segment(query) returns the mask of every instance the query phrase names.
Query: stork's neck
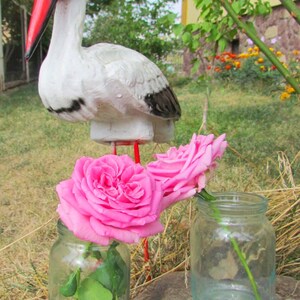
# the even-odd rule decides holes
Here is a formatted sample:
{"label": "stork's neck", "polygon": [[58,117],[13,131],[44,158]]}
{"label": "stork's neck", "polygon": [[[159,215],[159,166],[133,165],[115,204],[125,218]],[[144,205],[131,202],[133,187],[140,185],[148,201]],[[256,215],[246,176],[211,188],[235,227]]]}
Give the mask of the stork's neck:
{"label": "stork's neck", "polygon": [[53,56],[57,58],[67,53],[76,52],[80,52],[81,44],[82,44],[83,26],[85,17],[86,5],[86,0],[58,0],[56,6],[54,18],[53,31],[50,45],[48,53],[48,56]]}

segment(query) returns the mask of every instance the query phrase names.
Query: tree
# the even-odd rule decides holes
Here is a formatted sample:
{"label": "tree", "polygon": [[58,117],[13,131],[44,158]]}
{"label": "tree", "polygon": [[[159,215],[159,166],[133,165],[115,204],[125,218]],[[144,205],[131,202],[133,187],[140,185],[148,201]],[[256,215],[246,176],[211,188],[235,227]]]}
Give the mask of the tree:
{"label": "tree", "polygon": [[[226,0],[193,0],[200,12],[199,17],[199,22],[195,24],[189,24],[186,26],[178,26],[176,29],[177,34],[180,34],[185,45],[193,52],[197,52],[202,45],[200,41],[210,42],[214,42],[222,52],[225,48],[227,43],[233,39],[240,30],[249,37],[260,49],[270,61],[278,70],[285,79],[295,90],[300,95],[300,88],[299,84],[290,72],[282,64],[265,43],[261,41],[256,32],[255,28],[251,22],[243,21],[245,15],[249,16],[268,15],[271,11],[271,7],[269,1],[262,0],[258,0],[254,2],[249,0],[234,0],[230,1]],[[292,0],[282,0],[281,2],[299,24],[300,22],[300,9],[294,4]]]}
{"label": "tree", "polygon": [[85,45],[90,45],[101,42],[108,42],[122,45],[142,53],[149,58],[157,62],[162,59],[176,47],[176,39],[172,33],[172,29],[176,19],[176,14],[170,12],[167,5],[177,1],[173,0],[143,1],[138,1],[124,0],[120,1],[114,0],[108,0],[98,4],[97,8],[101,8],[101,11],[97,14],[94,13],[92,18],[88,19],[86,26],[84,42]]}
{"label": "tree", "polygon": [[[246,0],[194,0],[196,6],[199,10],[199,18],[197,23],[184,26],[180,24],[175,27],[175,34],[180,35],[185,46],[194,54],[193,67],[193,71],[197,71],[205,58],[206,57],[214,58],[218,50],[222,52],[226,47],[228,42],[232,41],[239,31],[247,35],[265,55],[268,60],[273,64],[289,84],[299,95],[300,93],[300,86],[296,78],[298,75],[292,74],[279,60],[276,56],[262,40],[258,36],[253,23],[242,20],[245,15],[249,16],[268,15],[271,11],[271,7],[269,1],[261,0],[254,1]],[[209,100],[211,81],[210,71],[204,70],[205,74],[199,78],[201,83],[205,85],[207,92],[204,101],[203,117],[202,122],[201,129],[206,129],[207,115]],[[281,0],[282,4],[291,14],[299,24],[300,22],[300,9],[294,4],[292,0]],[[209,52],[203,54],[203,48],[204,44],[211,44]]]}

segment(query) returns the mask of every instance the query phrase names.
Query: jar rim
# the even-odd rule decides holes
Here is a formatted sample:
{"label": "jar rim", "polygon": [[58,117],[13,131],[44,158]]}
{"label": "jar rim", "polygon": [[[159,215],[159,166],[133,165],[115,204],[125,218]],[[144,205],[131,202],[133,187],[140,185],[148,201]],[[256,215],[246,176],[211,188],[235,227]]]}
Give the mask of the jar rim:
{"label": "jar rim", "polygon": [[210,201],[205,200],[199,193],[196,197],[197,201],[201,208],[205,208],[209,209],[211,205],[209,204],[214,203],[216,207],[222,211],[235,212],[241,211],[246,209],[250,213],[258,213],[267,211],[268,199],[261,195],[255,193],[241,192],[229,191],[227,192],[215,192],[210,194],[217,199]]}

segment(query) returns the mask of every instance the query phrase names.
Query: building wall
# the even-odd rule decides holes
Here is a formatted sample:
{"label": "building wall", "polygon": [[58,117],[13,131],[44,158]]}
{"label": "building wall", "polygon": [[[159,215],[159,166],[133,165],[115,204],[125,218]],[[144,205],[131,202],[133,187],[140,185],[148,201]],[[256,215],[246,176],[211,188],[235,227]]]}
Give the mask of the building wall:
{"label": "building wall", "polygon": [[[288,56],[290,55],[293,50],[300,50],[300,27],[296,20],[290,16],[289,12],[282,6],[278,6],[273,8],[272,14],[266,17],[257,17],[253,20],[258,34],[264,42],[270,46],[275,46],[279,50],[280,50]],[[240,51],[243,51],[248,46],[247,39],[246,35],[240,35],[240,41],[241,47]],[[297,4],[300,9],[300,2]]]}

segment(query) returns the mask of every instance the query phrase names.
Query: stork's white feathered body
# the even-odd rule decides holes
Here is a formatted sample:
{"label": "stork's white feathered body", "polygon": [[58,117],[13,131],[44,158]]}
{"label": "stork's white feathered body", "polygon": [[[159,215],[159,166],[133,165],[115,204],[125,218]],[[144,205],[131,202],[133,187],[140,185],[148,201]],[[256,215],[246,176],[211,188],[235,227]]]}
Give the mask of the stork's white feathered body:
{"label": "stork's white feathered body", "polygon": [[[180,106],[166,79],[158,67],[143,55],[133,50],[117,45],[102,43],[86,48],[82,47],[83,22],[85,18],[86,0],[48,0],[48,5],[56,6],[52,37],[48,53],[40,69],[39,82],[39,93],[43,103],[48,111],[60,118],[70,121],[91,121],[91,135],[94,140],[101,142],[111,142],[150,141],[165,142],[171,139],[173,135],[174,121],[180,117]],[[35,0],[35,6],[41,5],[39,0]]]}

